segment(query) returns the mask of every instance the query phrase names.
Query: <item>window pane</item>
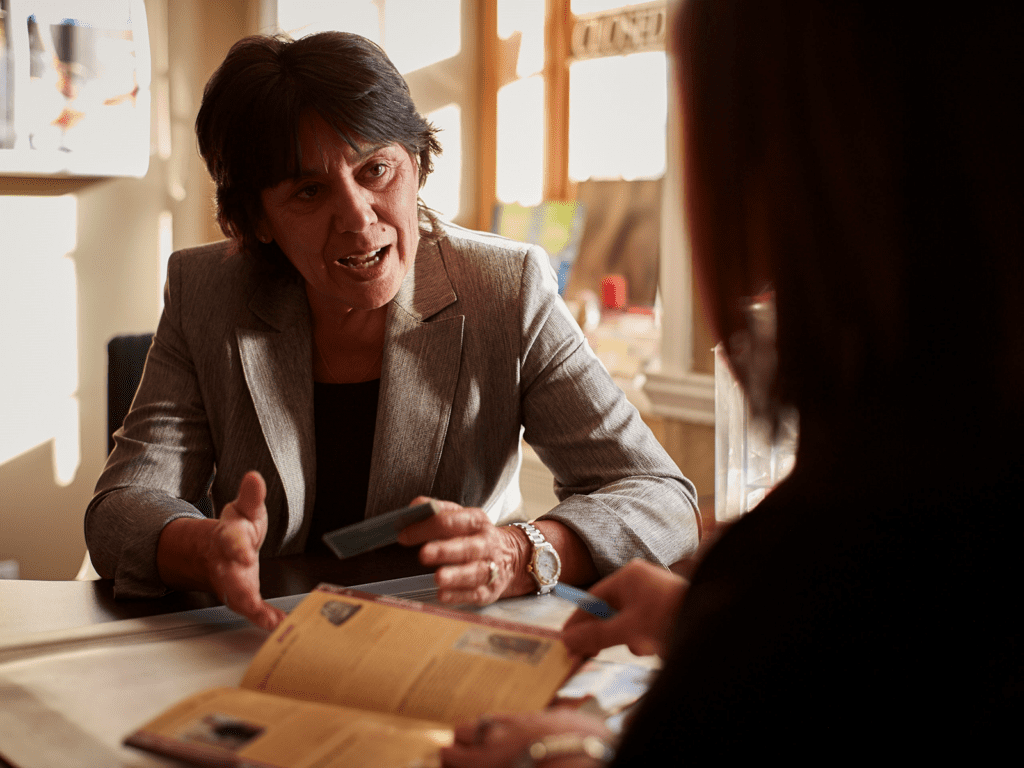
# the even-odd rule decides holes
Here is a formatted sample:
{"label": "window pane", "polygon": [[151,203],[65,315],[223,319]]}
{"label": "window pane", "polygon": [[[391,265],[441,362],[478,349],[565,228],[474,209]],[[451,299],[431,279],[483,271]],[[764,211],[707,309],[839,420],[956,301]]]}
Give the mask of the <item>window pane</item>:
{"label": "window pane", "polygon": [[572,180],[657,178],[664,174],[666,150],[667,86],[665,53],[661,52],[647,52],[577,62],[570,66],[569,176]]}
{"label": "window pane", "polygon": [[516,76],[520,78],[528,77],[542,71],[544,64],[544,39],[545,3],[541,0],[498,0],[498,37],[504,40],[509,38],[517,32],[521,34],[518,59],[516,66]]}
{"label": "window pane", "polygon": [[383,21],[374,0],[278,0],[277,18],[280,29],[297,38],[305,35],[323,31],[336,30],[359,34],[381,44]]}
{"label": "window pane", "polygon": [[498,201],[509,203],[516,202],[526,205],[536,205],[541,201],[543,189],[544,145],[543,135],[544,97],[544,80],[539,74],[529,78],[512,83],[499,90],[497,106],[497,158],[496,181]]}

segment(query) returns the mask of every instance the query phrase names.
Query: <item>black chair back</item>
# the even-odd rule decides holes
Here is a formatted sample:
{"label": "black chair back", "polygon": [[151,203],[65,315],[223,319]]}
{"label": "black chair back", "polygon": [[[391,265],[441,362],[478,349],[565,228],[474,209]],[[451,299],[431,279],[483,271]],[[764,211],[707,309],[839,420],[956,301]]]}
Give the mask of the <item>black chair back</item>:
{"label": "black chair back", "polygon": [[153,333],[114,336],[108,343],[108,389],[107,396],[108,418],[108,454],[114,449],[113,433],[122,426],[140,383],[147,355],[153,339]]}
{"label": "black chair back", "polygon": [[[114,443],[113,434],[123,425],[141,380],[145,363],[153,338],[152,333],[130,335],[120,335],[113,338],[108,342],[108,395],[107,399],[108,413],[108,454],[113,451]],[[211,499],[208,494],[194,505],[209,518],[213,516]]]}

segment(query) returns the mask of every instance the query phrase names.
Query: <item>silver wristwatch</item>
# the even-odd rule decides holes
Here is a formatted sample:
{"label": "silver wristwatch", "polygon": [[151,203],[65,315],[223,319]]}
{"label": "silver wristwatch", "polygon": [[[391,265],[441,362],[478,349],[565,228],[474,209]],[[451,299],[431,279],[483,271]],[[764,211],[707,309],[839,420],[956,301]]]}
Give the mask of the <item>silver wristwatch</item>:
{"label": "silver wristwatch", "polygon": [[531,524],[518,522],[512,524],[522,529],[532,544],[532,554],[527,569],[537,585],[537,594],[546,594],[552,591],[559,578],[561,571],[561,562],[558,553],[537,528]]}

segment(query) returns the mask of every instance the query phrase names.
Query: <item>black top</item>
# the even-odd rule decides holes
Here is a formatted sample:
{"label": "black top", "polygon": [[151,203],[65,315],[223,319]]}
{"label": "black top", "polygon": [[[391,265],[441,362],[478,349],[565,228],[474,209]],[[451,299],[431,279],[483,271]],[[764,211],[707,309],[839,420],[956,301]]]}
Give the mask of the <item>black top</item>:
{"label": "black top", "polygon": [[991,764],[1018,740],[1022,702],[1021,499],[1024,464],[1015,434],[1005,457],[994,457],[987,470],[959,475],[971,452],[959,441],[932,443],[937,450],[908,452],[903,462],[888,462],[883,442],[874,442],[875,451],[841,451],[823,457],[814,468],[799,466],[764,502],[730,528],[698,567],[678,617],[663,671],[642,704],[621,745],[615,765],[738,765],[774,755],[786,765],[870,764],[874,762],[941,764],[934,758],[970,757],[973,764]]}
{"label": "black top", "polygon": [[380,379],[365,382],[338,384],[314,382],[314,410],[316,441],[316,491],[312,524],[306,547],[306,553],[332,554],[321,538],[324,533],[364,519],[366,506]]}

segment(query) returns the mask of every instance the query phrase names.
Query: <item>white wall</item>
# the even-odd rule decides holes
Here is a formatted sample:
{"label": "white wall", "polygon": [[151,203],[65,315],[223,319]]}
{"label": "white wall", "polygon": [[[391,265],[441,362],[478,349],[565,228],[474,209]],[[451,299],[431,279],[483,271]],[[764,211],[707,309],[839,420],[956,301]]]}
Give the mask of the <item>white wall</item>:
{"label": "white wall", "polygon": [[[37,352],[72,381],[77,374],[78,460],[73,463],[73,477],[55,477],[53,440],[44,441],[14,456],[0,456],[0,561],[17,561],[22,579],[66,579],[75,576],[85,551],[81,519],[106,456],[106,343],[114,335],[155,329],[160,309],[163,261],[169,247],[180,248],[215,239],[209,183],[196,151],[192,127],[203,84],[234,40],[255,28],[255,0],[146,0],[153,67],[152,151],[148,174],[140,179],[69,180],[0,178],[0,220],[17,215],[23,227],[68,232],[73,246],[66,258],[73,264],[74,294],[59,301],[76,305],[77,327],[69,344]],[[46,320],[32,317],[32,307],[42,308],[52,296],[50,283],[32,279],[32,269],[5,269],[24,276],[25,319],[0,327],[0,340],[17,339],[30,331],[32,323]],[[6,390],[43,387],[36,366],[25,376],[26,367],[0,360],[0,380]],[[12,260],[33,257],[13,245],[25,238],[0,230],[0,265],[12,266]],[[72,204],[56,206],[63,212],[56,220],[22,215],[25,210],[51,210],[54,196],[64,196]],[[0,408],[0,430],[15,430],[23,416]],[[26,419],[38,421],[46,416],[45,406],[37,413],[23,414]],[[160,220],[166,228],[161,248]]]}

